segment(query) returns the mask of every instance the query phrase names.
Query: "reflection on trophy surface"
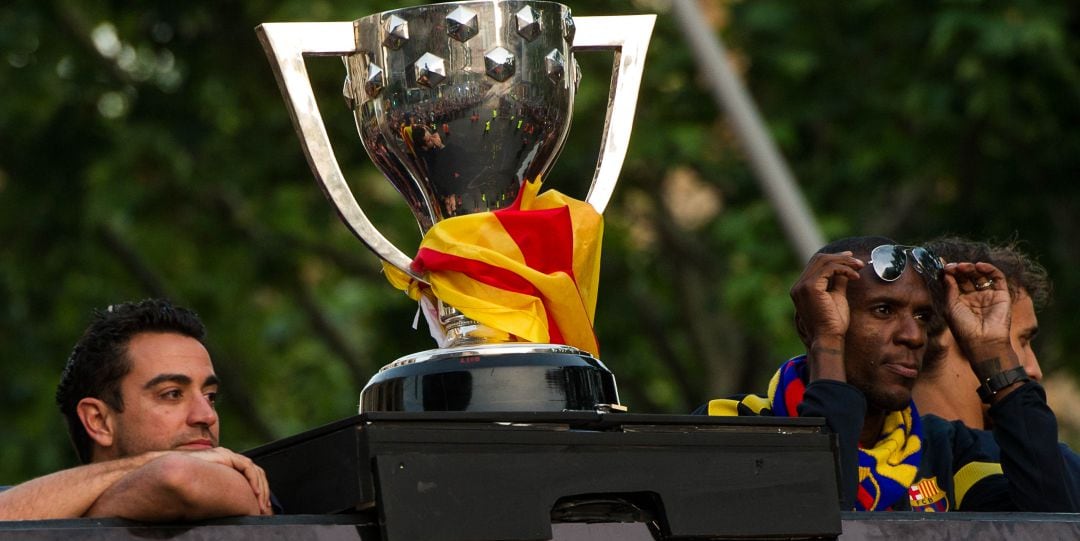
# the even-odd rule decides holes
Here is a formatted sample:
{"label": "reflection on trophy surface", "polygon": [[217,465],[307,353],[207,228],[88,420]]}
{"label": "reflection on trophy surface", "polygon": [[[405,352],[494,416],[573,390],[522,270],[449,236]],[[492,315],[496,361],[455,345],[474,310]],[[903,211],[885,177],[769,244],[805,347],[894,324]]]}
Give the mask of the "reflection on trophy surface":
{"label": "reflection on trophy surface", "polygon": [[[612,373],[599,361],[592,327],[601,228],[600,214],[610,198],[626,150],[644,55],[655,16],[573,18],[568,7],[548,1],[477,1],[420,6],[379,13],[348,23],[267,23],[258,28],[316,178],[349,228],[384,261],[388,279],[419,301],[440,348],[403,357],[381,369],[361,393],[360,411],[404,410],[541,411],[621,409]],[[369,156],[407,202],[425,236],[416,259],[407,257],[376,230],[358,206],[335,159],[303,63],[303,55],[342,55],[347,74],[343,91]],[[595,178],[585,204],[549,190],[538,195],[539,183],[560,153],[571,123],[573,102],[580,76],[574,53],[580,50],[608,50],[616,52],[607,121]]]}
{"label": "reflection on trophy surface", "polygon": [[[357,125],[368,152],[408,202],[424,232],[436,222],[453,216],[500,209],[513,203],[523,179],[533,179],[550,167],[569,129],[577,72],[567,38],[575,32],[569,10],[557,4],[475,2],[454,6],[434,5],[367,17],[356,22],[358,49],[363,52],[347,57],[346,97],[353,101]],[[504,16],[509,24],[499,28],[495,23]],[[403,167],[389,165],[397,160]]]}

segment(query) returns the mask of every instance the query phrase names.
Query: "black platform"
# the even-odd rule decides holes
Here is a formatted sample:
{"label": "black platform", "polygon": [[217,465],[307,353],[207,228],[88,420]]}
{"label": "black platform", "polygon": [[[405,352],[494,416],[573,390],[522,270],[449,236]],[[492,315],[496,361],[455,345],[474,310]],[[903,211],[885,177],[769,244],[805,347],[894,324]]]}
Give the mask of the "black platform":
{"label": "black platform", "polygon": [[837,538],[843,541],[909,539],[999,539],[1040,541],[1080,538],[1080,515],[1020,513],[839,513],[831,436],[826,435],[820,420],[682,417],[616,414],[383,414],[351,418],[255,449],[249,453],[268,470],[274,492],[293,515],[244,517],[185,524],[142,524],[119,519],[90,519],[0,522],[0,540],[133,540],[156,539],[237,541],[275,539],[329,541],[381,541],[401,539],[554,539],[566,541],[644,541],[658,539],[794,539]]}
{"label": "black platform", "polygon": [[[90,519],[14,522],[0,522],[0,540],[54,541],[87,540],[122,540],[171,539],[179,541],[213,540],[230,541],[263,541],[269,539],[323,541],[378,541],[382,539],[377,523],[360,515],[287,515],[283,516],[227,519],[191,524],[144,525],[117,519]],[[843,513],[841,541],[959,539],[1038,541],[1080,539],[1080,515],[1024,513],[900,513]],[[648,525],[641,523],[557,523],[552,525],[552,539],[563,541],[643,541],[654,539]]]}
{"label": "black platform", "polygon": [[841,533],[834,440],[820,419],[703,417],[575,412],[553,413],[472,413],[454,412],[384,413],[356,416],[248,452],[267,472],[272,488],[288,513],[364,513],[387,540],[550,539],[553,525],[605,522],[635,524],[649,538],[714,537],[832,538]]}

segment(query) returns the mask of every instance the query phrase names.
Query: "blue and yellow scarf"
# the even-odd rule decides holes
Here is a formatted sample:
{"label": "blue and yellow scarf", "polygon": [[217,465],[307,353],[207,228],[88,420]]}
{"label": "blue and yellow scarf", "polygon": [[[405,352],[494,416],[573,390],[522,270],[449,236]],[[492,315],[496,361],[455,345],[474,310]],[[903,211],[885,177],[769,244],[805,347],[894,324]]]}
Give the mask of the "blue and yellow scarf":
{"label": "blue and yellow scarf", "polygon": [[[858,469],[859,483],[855,509],[872,511],[891,510],[899,503],[901,509],[906,509],[908,490],[917,476],[922,450],[922,426],[915,406],[912,402],[906,409],[888,414],[881,435],[873,448],[860,448]],[[730,416],[765,415],[798,417],[798,405],[802,402],[808,380],[805,354],[787,361],[770,380],[767,397],[750,395],[729,399],[711,400],[708,405],[708,415]]]}

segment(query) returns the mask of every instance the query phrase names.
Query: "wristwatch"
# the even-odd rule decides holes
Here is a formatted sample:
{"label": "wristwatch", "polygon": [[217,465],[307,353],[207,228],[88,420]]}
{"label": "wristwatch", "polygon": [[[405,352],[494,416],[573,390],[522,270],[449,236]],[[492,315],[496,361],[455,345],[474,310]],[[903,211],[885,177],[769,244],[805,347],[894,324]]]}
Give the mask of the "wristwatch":
{"label": "wristwatch", "polygon": [[981,400],[986,404],[990,404],[997,393],[1012,384],[1018,382],[1026,382],[1031,380],[1023,366],[1018,366],[1001,372],[984,380],[977,390]]}

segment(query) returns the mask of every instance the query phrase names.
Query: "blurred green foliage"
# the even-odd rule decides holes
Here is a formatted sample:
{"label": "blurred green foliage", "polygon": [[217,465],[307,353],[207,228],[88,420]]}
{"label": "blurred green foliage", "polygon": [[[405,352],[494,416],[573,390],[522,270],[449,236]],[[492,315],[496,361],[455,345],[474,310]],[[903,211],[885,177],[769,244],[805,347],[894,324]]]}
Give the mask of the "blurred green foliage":
{"label": "blurred green foliage", "polygon": [[[314,183],[254,28],[260,22],[346,20],[406,4],[383,1],[360,2],[235,0],[219,2],[12,0],[0,7],[0,421],[0,482],[13,483],[75,462],[51,396],[62,365],[93,310],[121,300],[163,295],[196,309],[209,325],[211,352],[224,382],[222,406],[224,444],[241,450],[354,414],[360,388],[379,367],[401,355],[433,347],[429,337],[410,328],[416,307],[381,278],[377,260],[344,228]],[[1056,302],[1042,313],[1041,359],[1050,372],[1080,369],[1066,352],[1077,349],[1080,289],[1080,196],[1074,180],[1080,169],[1080,37],[1077,6],[1063,0],[911,2],[755,0],[704,4],[829,237],[879,232],[909,243],[947,232],[986,239],[1020,237],[1056,279]],[[624,402],[637,412],[685,412],[714,395],[761,388],[778,361],[800,352],[786,291],[801,269],[746,163],[736,137],[702,85],[693,59],[664,1],[606,1],[574,4],[575,15],[658,12],[632,143],[620,185],[608,211],[597,325],[604,360],[616,373]],[[408,253],[419,242],[409,212],[367,160],[339,96],[343,71],[336,58],[308,62],[339,158],[369,216]],[[587,186],[603,129],[611,55],[582,54],[583,79],[570,141],[547,181],[570,194]]]}

